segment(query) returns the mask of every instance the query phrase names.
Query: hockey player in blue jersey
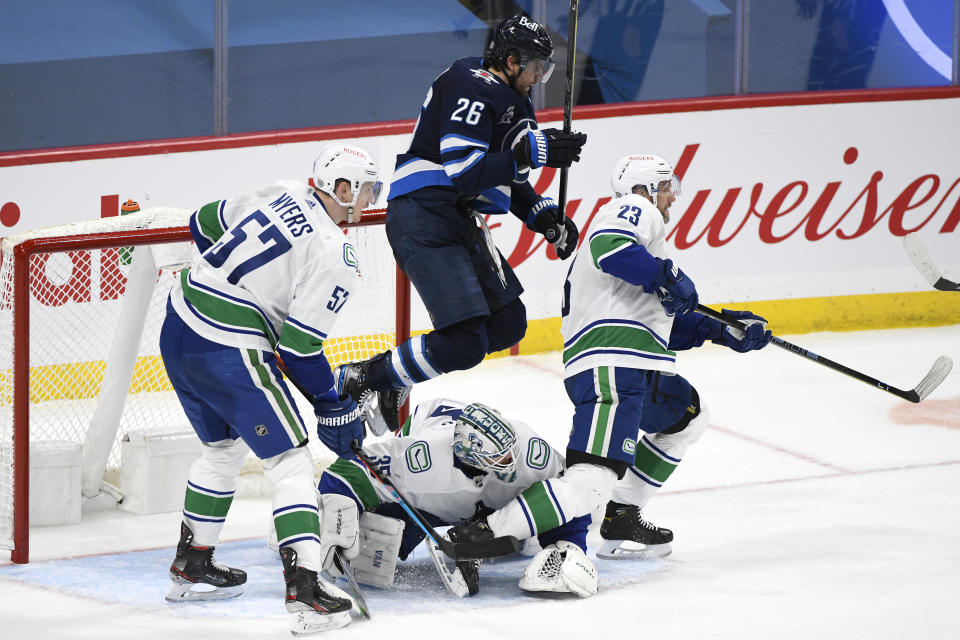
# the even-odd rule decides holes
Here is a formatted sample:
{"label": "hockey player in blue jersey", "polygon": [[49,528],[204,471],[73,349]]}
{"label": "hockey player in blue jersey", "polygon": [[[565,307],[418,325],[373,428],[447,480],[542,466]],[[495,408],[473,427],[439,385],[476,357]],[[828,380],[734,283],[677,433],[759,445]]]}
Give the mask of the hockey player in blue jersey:
{"label": "hockey player in blue jersey", "polygon": [[422,106],[409,150],[398,156],[388,198],[386,232],[396,260],[417,289],[435,328],[365,362],[349,364],[340,369],[341,391],[357,400],[370,390],[380,392],[380,408],[390,428],[397,428],[397,410],[412,385],[454,370],[470,369],[488,354],[512,346],[525,335],[527,311],[519,298],[524,288],[493,242],[483,216],[510,212],[553,244],[562,260],[568,258],[577,246],[578,227],[560,212],[555,201],[537,194],[527,180],[532,167],[568,167],[577,160],[587,136],[553,129],[538,130],[529,93],[535,85],[547,81],[553,70],[551,37],[542,26],[523,16],[516,16],[499,23],[485,57],[460,58],[434,81]]}
{"label": "hockey player in blue jersey", "polygon": [[[692,385],[675,371],[676,352],[698,347],[708,340],[741,353],[765,347],[772,337],[763,318],[747,311],[725,311],[747,326],[742,332],[695,311],[699,297],[692,280],[667,257],[666,223],[680,187],[671,165],[658,156],[639,154],[620,158],[610,175],[614,199],[597,211],[589,236],[571,265],[567,279],[562,314],[564,384],[575,411],[566,455],[567,473],[550,481],[552,501],[523,505],[513,501],[486,518],[451,529],[450,535],[469,542],[505,535],[523,537],[541,534],[556,524],[606,508],[600,532],[604,542],[596,555],[610,558],[665,554],[673,533],[650,524],[642,517],[642,507],[675,469],[690,446],[699,439],[708,424],[707,408]],[[558,560],[544,554],[531,563],[548,571]]]}
{"label": "hockey player in blue jersey", "polygon": [[337,224],[374,201],[380,187],[378,165],[366,151],[343,144],[326,146],[314,163],[314,186],[286,179],[258,190],[208,204],[190,215],[190,229],[200,254],[172,288],[159,344],[166,371],[188,418],[203,443],[200,456],[191,469],[186,489],[180,541],[170,570],[171,584],[167,601],[216,599],[241,595],[246,573],[217,563],[212,556],[238,483],[238,474],[251,449],[263,462],[263,470],[274,486],[273,512],[286,584],[286,609],[292,614],[291,631],[297,635],[348,625],[351,602],[341,591],[317,579],[322,567],[313,459],[306,445],[309,434],[280,370],[276,352],[281,354],[287,375],[313,397],[319,439],[338,454],[349,450],[351,440],[364,437],[361,410],[352,399],[339,399],[323,348],[323,342],[359,279],[357,256]]}

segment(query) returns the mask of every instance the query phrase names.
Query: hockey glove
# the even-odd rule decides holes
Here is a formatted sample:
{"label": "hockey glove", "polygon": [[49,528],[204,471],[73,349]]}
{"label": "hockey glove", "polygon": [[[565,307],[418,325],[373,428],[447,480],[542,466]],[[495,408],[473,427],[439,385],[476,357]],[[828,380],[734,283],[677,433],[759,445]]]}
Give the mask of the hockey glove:
{"label": "hockey glove", "polygon": [[349,397],[338,400],[317,400],[314,405],[315,413],[318,420],[318,436],[322,443],[332,451],[340,455],[349,454],[351,442],[355,439],[362,443],[364,434],[364,423],[361,417],[363,413],[361,409],[353,399]]}
{"label": "hockey glove", "polygon": [[569,168],[573,162],[580,160],[580,151],[587,139],[586,134],[572,132],[566,133],[558,129],[529,130],[514,147],[514,158],[519,170],[526,167],[537,168],[544,166],[559,168]]}
{"label": "hockey glove", "polygon": [[528,215],[528,227],[543,235],[546,240],[554,245],[556,251],[561,260],[567,259],[576,248],[579,238],[579,232],[575,223],[569,218],[561,217],[557,204],[552,198],[541,198],[533,207]]}
{"label": "hockey glove", "polygon": [[677,313],[683,314],[695,309],[698,303],[698,295],[694,284],[686,274],[672,263],[670,259],[657,259],[658,263],[657,273],[653,282],[657,294],[667,314],[671,316]]}
{"label": "hockey glove", "polygon": [[711,339],[716,344],[723,345],[741,353],[765,347],[771,341],[772,333],[766,329],[767,321],[763,318],[748,311],[734,311],[722,309],[723,315],[736,319],[747,326],[744,332],[737,328],[721,323],[717,319],[713,321],[721,324],[719,337]]}
{"label": "hockey glove", "polygon": [[320,553],[323,568],[332,576],[337,575],[333,572],[338,568],[334,562],[334,554],[337,548],[342,549],[344,557],[350,562],[359,556],[359,513],[357,503],[352,499],[340,494],[331,493],[320,495],[320,505],[322,513],[320,538],[321,542]]}

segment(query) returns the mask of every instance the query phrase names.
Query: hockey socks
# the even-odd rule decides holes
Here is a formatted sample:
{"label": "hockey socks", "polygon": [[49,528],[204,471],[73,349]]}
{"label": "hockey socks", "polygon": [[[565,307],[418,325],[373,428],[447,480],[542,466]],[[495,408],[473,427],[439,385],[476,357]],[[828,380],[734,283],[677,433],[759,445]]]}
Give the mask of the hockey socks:
{"label": "hockey socks", "polygon": [[[388,364],[388,371],[393,387],[405,387],[437,377],[443,373],[430,357],[424,334],[410,338],[399,346],[393,351]],[[371,379],[375,378],[376,374],[371,371]],[[370,385],[374,388],[379,388],[374,383]]]}
{"label": "hockey socks", "polygon": [[532,537],[565,524],[576,517],[588,515],[607,503],[613,486],[617,479],[615,472],[604,466],[580,463],[572,465],[563,476],[535,483],[514,500],[488,517],[488,523],[496,536],[512,535],[520,539]]}

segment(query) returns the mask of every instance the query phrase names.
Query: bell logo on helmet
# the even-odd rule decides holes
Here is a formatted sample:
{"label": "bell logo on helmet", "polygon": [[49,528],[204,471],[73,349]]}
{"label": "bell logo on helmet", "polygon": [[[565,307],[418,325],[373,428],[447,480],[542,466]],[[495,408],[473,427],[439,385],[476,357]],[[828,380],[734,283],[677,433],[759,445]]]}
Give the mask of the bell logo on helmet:
{"label": "bell logo on helmet", "polygon": [[518,24],[527,28],[533,31],[536,31],[541,28],[541,25],[529,19],[524,16],[521,16]]}

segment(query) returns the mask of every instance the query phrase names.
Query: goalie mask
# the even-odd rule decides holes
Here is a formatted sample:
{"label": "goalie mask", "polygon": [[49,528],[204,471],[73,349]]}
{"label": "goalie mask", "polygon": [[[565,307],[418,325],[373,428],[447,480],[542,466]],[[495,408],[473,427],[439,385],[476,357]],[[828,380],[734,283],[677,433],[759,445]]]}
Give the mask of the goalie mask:
{"label": "goalie mask", "polygon": [[454,425],[453,452],[462,463],[486,472],[492,472],[503,482],[512,482],[516,476],[516,453],[517,433],[502,417],[498,412],[480,403],[471,403],[465,407]]}
{"label": "goalie mask", "polygon": [[[552,58],[554,49],[551,37],[543,26],[525,16],[517,15],[504,20],[495,28],[493,36],[485,56],[485,65],[498,67],[505,70],[508,57],[512,53],[518,57],[521,74],[528,65],[538,74],[542,73],[540,82],[547,83],[555,67]],[[511,77],[511,86],[515,79]]]}
{"label": "goalie mask", "polygon": [[615,163],[611,177],[611,186],[616,198],[632,193],[635,186],[643,186],[655,204],[662,182],[668,182],[672,192],[678,199],[680,195],[680,180],[673,172],[673,166],[661,157],[652,155],[630,155],[622,158]]}
{"label": "goalie mask", "polygon": [[[354,208],[364,192],[369,198],[369,204],[376,202],[382,190],[382,184],[379,180],[379,166],[371,155],[360,148],[348,145],[337,144],[325,147],[316,159],[313,168],[313,179],[315,187],[332,198],[339,204],[347,208],[347,222],[354,222]],[[353,197],[349,202],[342,201],[336,194],[336,185],[341,180],[348,181]]]}

